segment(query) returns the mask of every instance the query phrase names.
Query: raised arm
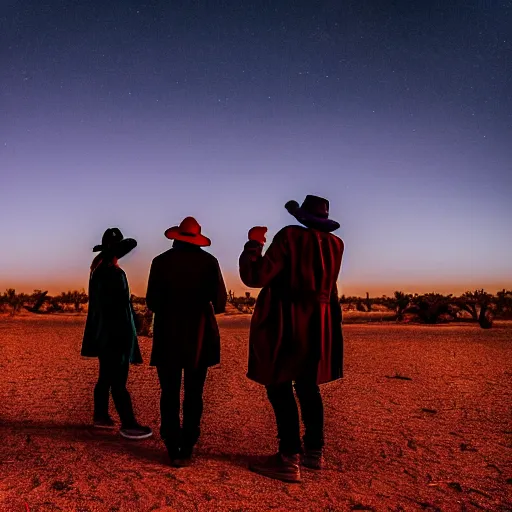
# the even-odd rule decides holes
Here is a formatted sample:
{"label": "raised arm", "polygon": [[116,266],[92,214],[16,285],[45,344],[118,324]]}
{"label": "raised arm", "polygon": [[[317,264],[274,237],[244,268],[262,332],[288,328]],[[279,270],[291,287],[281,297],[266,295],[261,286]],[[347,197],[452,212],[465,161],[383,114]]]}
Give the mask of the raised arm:
{"label": "raised arm", "polygon": [[246,286],[256,288],[261,288],[267,285],[276,276],[280,273],[283,268],[289,253],[288,244],[285,228],[276,234],[271,244],[263,256],[263,244],[257,240],[250,240],[245,244],[244,249],[239,259],[239,268],[240,278]]}

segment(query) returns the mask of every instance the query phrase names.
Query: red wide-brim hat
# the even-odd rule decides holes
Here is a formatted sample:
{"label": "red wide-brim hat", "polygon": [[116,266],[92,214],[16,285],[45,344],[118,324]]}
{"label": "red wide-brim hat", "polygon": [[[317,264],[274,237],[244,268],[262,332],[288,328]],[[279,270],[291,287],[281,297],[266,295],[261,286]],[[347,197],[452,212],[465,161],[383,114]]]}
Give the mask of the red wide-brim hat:
{"label": "red wide-brim hat", "polygon": [[205,236],[201,234],[201,227],[195,218],[191,217],[187,217],[179,224],[181,225],[169,228],[165,231],[165,235],[168,239],[177,240],[203,247],[210,246],[211,244],[211,240]]}

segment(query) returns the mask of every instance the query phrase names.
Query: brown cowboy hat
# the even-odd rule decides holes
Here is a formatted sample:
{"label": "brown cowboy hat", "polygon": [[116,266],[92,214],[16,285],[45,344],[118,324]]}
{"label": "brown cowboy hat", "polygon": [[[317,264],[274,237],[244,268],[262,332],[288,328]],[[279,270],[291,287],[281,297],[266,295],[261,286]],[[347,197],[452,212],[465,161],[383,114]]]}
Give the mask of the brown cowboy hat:
{"label": "brown cowboy hat", "polygon": [[177,240],[190,243],[201,247],[210,246],[211,242],[209,238],[201,234],[201,227],[195,218],[191,217],[186,217],[180,224],[179,226],[175,226],[170,228],[165,231],[165,236],[169,239]]}

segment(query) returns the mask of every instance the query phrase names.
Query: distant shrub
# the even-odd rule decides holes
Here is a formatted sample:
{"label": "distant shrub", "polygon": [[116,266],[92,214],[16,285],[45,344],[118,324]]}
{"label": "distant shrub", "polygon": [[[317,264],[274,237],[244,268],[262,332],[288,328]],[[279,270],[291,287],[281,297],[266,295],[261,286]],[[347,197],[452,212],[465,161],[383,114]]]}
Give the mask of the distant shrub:
{"label": "distant shrub", "polygon": [[[492,327],[494,318],[512,318],[512,291],[504,289],[495,295],[490,294],[481,289],[467,292],[458,297],[433,293],[421,294],[409,294],[396,290],[391,298],[386,296],[371,298],[366,292],[366,297],[348,296],[342,295],[339,300],[345,311],[357,311],[361,313],[361,321],[372,320],[370,313],[375,313],[380,320],[390,320],[403,321],[406,315],[411,315],[422,323],[431,324],[457,320],[464,321],[464,317],[478,323],[483,329]],[[0,297],[0,312],[8,311],[13,317],[23,308],[34,313],[50,313],[61,312],[68,308],[80,313],[88,300],[88,296],[84,289],[64,292],[55,297],[49,296],[47,291],[35,290],[32,294],[16,293],[15,289],[7,289]],[[135,312],[138,333],[143,336],[152,336],[153,314],[147,309],[145,297],[131,296],[131,301]],[[244,296],[237,296],[230,290],[228,294],[228,302],[240,312],[252,314],[257,300],[247,291]],[[385,311],[393,311],[394,317],[384,315]]]}
{"label": "distant shrub", "polygon": [[507,290],[503,289],[502,291],[498,292],[494,300],[495,310],[495,314],[497,317],[508,318],[512,318],[512,290]]}
{"label": "distant shrub", "polygon": [[15,289],[7,289],[5,293],[3,294],[1,302],[2,302],[2,305],[7,306],[10,310],[11,317],[19,312],[23,308],[24,304],[28,301],[29,297],[27,294],[22,293],[16,294]]}
{"label": "distant shrub", "polygon": [[463,311],[469,313],[472,319],[477,322],[483,328],[491,328],[493,321],[493,309],[495,309],[495,298],[490,294],[481,289],[470,292],[466,292],[454,301],[455,305]]}
{"label": "distant shrub", "polygon": [[251,296],[250,292],[246,292],[244,297],[236,297],[231,290],[228,293],[228,303],[232,304],[238,310],[243,313],[251,313],[254,311],[254,307],[256,302],[255,298]]}
{"label": "distant shrub", "polygon": [[82,305],[88,303],[88,296],[83,288],[80,290],[72,290],[66,292],[62,292],[59,296],[55,297],[56,302],[62,305],[73,305],[75,312],[80,312],[82,309]]}
{"label": "distant shrub", "polygon": [[407,294],[401,291],[395,291],[393,297],[384,297],[378,301],[386,306],[391,310],[395,312],[397,321],[402,321],[404,318],[404,314],[407,309],[411,303],[412,296],[411,294]]}
{"label": "distant shrub", "polygon": [[[153,337],[153,314],[147,307],[143,306],[143,307],[134,307],[134,317],[137,333],[140,336]],[[140,306],[140,304],[136,305]]]}
{"label": "distant shrub", "polygon": [[44,312],[43,306],[48,302],[49,298],[47,294],[49,292],[39,290],[35,290],[29,297],[28,305],[23,306],[29,311],[35,313],[40,313]]}
{"label": "distant shrub", "polygon": [[145,306],[146,304],[146,298],[144,297],[139,297],[132,294],[131,296],[131,300],[132,304],[136,305],[140,305]]}
{"label": "distant shrub", "polygon": [[452,295],[445,296],[437,293],[428,293],[421,295],[415,294],[411,299],[411,305],[404,310],[404,313],[412,313],[416,315],[420,322],[428,324],[434,324],[451,320],[457,318],[457,308],[454,307],[452,303]]}

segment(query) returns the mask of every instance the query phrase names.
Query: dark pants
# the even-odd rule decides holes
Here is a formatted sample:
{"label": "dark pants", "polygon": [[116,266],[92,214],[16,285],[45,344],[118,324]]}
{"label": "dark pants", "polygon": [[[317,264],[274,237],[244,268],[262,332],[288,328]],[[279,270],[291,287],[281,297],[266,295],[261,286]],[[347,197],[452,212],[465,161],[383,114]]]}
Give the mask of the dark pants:
{"label": "dark pants", "polygon": [[136,424],[130,395],[126,387],[129,368],[129,362],[121,363],[118,357],[100,356],[99,361],[99,378],[94,390],[94,415],[95,419],[102,419],[108,417],[109,400],[110,390],[112,393],[112,397],[123,427],[130,427]]}
{"label": "dark pants", "polygon": [[[170,451],[176,450],[189,451],[196,444],[200,434],[200,425],[203,409],[203,391],[207,373],[207,367],[195,369],[188,368],[184,369],[178,368],[158,366],[157,370],[161,388],[161,398],[160,402],[161,420],[160,435]],[[182,372],[184,376],[183,427],[181,427],[180,418],[180,391],[182,379]]]}
{"label": "dark pants", "polygon": [[302,452],[302,446],[300,436],[300,427],[298,409],[293,390],[294,386],[299,402],[302,419],[305,428],[304,443],[305,449],[314,450],[320,449],[324,446],[323,430],[324,416],[322,399],[319,388],[315,380],[311,379],[297,380],[294,385],[290,382],[269,386],[267,386],[267,394],[275,414],[277,426],[280,452],[286,455],[298,454]]}

